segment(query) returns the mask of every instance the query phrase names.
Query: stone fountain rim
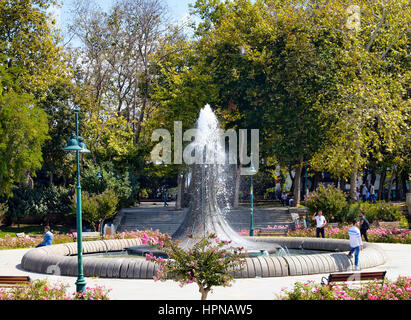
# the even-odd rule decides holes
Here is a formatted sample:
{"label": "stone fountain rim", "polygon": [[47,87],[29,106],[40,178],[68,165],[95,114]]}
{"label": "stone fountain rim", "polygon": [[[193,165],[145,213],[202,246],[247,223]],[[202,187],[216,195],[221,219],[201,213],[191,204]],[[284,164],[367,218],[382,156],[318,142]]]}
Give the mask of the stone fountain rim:
{"label": "stone fountain rim", "polygon": [[[233,272],[234,278],[277,277],[317,274],[346,271],[353,266],[353,259],[349,259],[346,254],[350,247],[348,240],[336,239],[277,237],[244,237],[255,242],[276,243],[291,249],[302,249],[329,251],[329,253],[280,257],[275,256],[255,257],[247,257],[244,270]],[[77,242],[42,247],[29,250],[22,258],[21,265],[24,270],[39,273],[66,276],[77,276]],[[134,259],[114,258],[106,259],[89,257],[83,260],[85,278],[86,277],[145,279],[151,279],[156,275],[157,265],[144,259]],[[87,254],[121,251],[129,247],[142,245],[141,239],[121,239],[117,240],[83,241],[83,251],[85,258]],[[383,252],[378,245],[371,243],[364,243],[364,249],[360,254],[360,268],[365,269],[384,264],[386,260]]]}

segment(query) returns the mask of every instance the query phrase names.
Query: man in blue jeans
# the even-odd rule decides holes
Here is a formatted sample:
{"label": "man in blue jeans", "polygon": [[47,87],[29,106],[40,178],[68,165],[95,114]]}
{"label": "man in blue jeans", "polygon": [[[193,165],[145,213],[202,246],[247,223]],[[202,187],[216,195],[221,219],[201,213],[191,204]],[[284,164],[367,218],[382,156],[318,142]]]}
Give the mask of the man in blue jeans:
{"label": "man in blue jeans", "polygon": [[36,248],[44,246],[52,245],[53,238],[53,234],[51,233],[50,228],[49,226],[45,226],[44,229],[44,231],[45,233],[43,242],[37,245]]}
{"label": "man in blue jeans", "polygon": [[349,238],[351,250],[349,252],[348,257],[351,258],[353,253],[354,253],[355,261],[355,270],[360,270],[359,265],[359,256],[360,252],[363,248],[363,244],[360,231],[358,227],[359,226],[359,222],[356,218],[355,220],[354,218],[353,225],[348,231]]}

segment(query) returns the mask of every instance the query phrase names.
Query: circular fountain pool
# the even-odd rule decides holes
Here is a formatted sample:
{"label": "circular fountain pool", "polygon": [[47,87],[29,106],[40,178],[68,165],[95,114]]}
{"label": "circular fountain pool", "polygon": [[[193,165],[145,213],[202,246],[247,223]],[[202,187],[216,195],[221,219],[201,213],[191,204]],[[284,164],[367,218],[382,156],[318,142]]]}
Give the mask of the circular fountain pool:
{"label": "circular fountain pool", "polygon": [[[246,258],[244,270],[234,272],[234,278],[276,277],[316,274],[347,271],[353,264],[353,260],[347,257],[347,252],[350,248],[348,240],[307,238],[273,237],[263,239],[250,236],[247,240],[257,242],[261,241],[274,243],[285,248],[299,250],[310,251],[310,254],[287,255],[281,256],[272,255]],[[88,242],[83,242],[84,264],[84,276],[89,277],[143,279],[151,279],[156,275],[157,265],[143,258],[137,258],[124,255],[120,257],[100,257],[92,255],[111,254],[121,252],[130,247],[142,245],[140,239],[126,239],[122,240],[108,240]],[[77,276],[77,243],[67,243],[29,250],[23,257],[21,263],[22,268],[28,271],[49,274],[58,274],[64,276]],[[383,264],[385,260],[383,253],[377,244],[365,243],[364,249],[361,253],[360,266],[362,270]]]}

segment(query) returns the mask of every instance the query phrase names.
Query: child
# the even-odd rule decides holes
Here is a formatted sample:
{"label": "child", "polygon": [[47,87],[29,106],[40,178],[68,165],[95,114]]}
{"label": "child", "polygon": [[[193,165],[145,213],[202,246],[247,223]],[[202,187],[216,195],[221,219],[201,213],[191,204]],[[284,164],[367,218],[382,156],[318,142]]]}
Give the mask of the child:
{"label": "child", "polygon": [[355,261],[355,270],[360,270],[359,267],[359,254],[361,249],[362,251],[363,247],[363,242],[362,242],[360,230],[358,229],[359,223],[358,219],[354,219],[353,224],[353,225],[348,231],[349,238],[351,249],[348,255],[349,259],[350,258],[352,257],[352,253],[354,253]]}

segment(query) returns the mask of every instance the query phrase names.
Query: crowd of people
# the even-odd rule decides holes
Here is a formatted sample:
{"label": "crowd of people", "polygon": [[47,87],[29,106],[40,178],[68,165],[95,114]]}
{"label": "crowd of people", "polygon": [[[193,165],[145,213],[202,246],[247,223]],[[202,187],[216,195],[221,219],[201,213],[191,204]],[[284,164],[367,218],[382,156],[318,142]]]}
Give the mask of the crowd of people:
{"label": "crowd of people", "polygon": [[372,203],[376,203],[376,199],[375,188],[373,184],[369,184],[369,188],[366,187],[368,186],[364,184],[359,187],[358,189],[358,186],[356,191],[357,197],[357,201],[364,201],[364,202],[368,201]]}

